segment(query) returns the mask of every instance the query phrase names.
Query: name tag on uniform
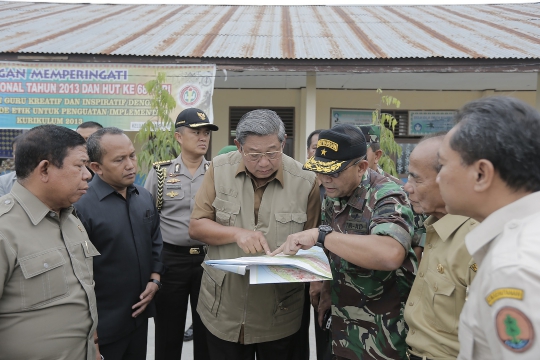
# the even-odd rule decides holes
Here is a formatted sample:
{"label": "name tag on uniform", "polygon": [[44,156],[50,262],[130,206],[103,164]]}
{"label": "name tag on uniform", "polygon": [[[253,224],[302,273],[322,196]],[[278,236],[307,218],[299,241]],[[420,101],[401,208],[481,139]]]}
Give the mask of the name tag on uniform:
{"label": "name tag on uniform", "polygon": [[172,185],[167,184],[166,188],[169,189],[181,189],[182,187],[182,185],[180,184],[173,184],[175,185],[171,184]]}
{"label": "name tag on uniform", "polygon": [[360,219],[356,220],[350,220],[346,222],[345,226],[345,230],[348,231],[366,233],[368,228],[367,224],[364,220]]}

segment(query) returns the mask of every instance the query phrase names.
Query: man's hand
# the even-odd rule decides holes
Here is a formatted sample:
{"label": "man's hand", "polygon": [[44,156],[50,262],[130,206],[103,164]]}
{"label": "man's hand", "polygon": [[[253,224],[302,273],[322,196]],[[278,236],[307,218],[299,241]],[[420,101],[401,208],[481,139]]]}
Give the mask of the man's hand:
{"label": "man's hand", "polygon": [[95,346],[96,348],[96,360],[101,360],[101,355],[99,349],[99,345],[98,340],[97,329],[94,333],[93,337]]}
{"label": "man's hand", "polygon": [[137,310],[133,312],[132,317],[135,318],[143,312],[151,301],[155,295],[159,288],[158,285],[153,282],[148,282],[147,286],[145,290],[140,296],[141,301],[132,306],[132,310]]}
{"label": "man's hand", "polygon": [[319,303],[318,310],[318,321],[321,328],[322,328],[323,324],[322,324],[324,316],[327,310],[331,308],[331,298],[330,281],[323,281],[322,289],[321,290]]}
{"label": "man's hand", "polygon": [[310,301],[313,307],[317,312],[318,310],[320,296],[323,284],[323,282],[321,281],[314,281],[309,283],[310,288],[309,289]]}
{"label": "man's hand", "polygon": [[235,239],[238,246],[247,254],[254,254],[262,252],[266,253],[269,256],[271,252],[267,242],[262,232],[258,231],[252,231],[243,229],[235,234]]}
{"label": "man's hand", "polygon": [[297,253],[301,249],[305,250],[309,249],[314,246],[317,241],[318,236],[319,232],[318,228],[313,228],[315,229],[306,230],[298,233],[292,234],[288,236],[286,242],[273,252],[270,254],[273,256],[282,252],[286,255],[293,255]]}

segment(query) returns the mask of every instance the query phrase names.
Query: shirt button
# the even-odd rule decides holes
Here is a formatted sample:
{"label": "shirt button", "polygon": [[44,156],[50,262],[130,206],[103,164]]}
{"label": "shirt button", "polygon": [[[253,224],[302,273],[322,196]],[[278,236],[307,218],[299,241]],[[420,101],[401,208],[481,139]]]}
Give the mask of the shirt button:
{"label": "shirt button", "polygon": [[434,291],[437,291],[438,290],[438,286],[436,285],[433,286]]}
{"label": "shirt button", "polygon": [[414,336],[415,333],[415,329],[412,329],[411,332]]}
{"label": "shirt button", "polygon": [[424,275],[423,272],[420,272],[419,275],[421,277],[425,276]]}
{"label": "shirt button", "polygon": [[511,223],[507,226],[511,229],[513,229],[517,228],[518,225],[515,223]]}
{"label": "shirt button", "polygon": [[49,266],[49,264],[47,263],[42,264],[44,265],[44,268],[48,268]]}
{"label": "shirt button", "polygon": [[409,303],[409,306],[413,306],[414,304],[413,300],[412,302],[411,300]]}
{"label": "shirt button", "polygon": [[428,244],[428,248],[431,249],[432,248],[432,244],[430,244],[432,243]]}
{"label": "shirt button", "polygon": [[11,202],[11,200],[7,199],[9,200],[5,200],[4,203],[4,204],[9,205]]}
{"label": "shirt button", "polygon": [[56,215],[54,212],[50,212],[50,216],[53,217],[57,216]]}

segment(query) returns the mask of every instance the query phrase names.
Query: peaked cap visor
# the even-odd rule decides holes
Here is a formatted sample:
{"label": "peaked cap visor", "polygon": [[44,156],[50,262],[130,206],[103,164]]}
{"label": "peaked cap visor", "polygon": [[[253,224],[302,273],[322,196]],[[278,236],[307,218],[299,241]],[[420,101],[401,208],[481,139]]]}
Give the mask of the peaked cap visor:
{"label": "peaked cap visor", "polygon": [[199,123],[183,125],[186,127],[192,128],[207,127],[211,130],[214,131],[218,131],[219,129],[219,127],[211,123],[205,122],[201,123]]}
{"label": "peaked cap visor", "polygon": [[325,158],[313,156],[303,165],[303,169],[306,170],[327,175],[338,173],[344,170],[348,164],[355,159],[341,161],[339,160],[332,160]]}

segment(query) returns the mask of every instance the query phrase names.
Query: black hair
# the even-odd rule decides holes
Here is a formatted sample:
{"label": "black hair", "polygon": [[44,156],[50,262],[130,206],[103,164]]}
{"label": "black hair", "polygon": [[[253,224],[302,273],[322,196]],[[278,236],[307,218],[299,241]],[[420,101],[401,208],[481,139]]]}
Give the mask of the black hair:
{"label": "black hair", "polygon": [[380,143],[378,142],[376,143],[369,143],[369,147],[371,148],[373,152],[375,152],[381,149],[380,147]]}
{"label": "black hair", "polygon": [[316,135],[321,134],[319,133],[323,131],[323,129],[317,129],[310,133],[307,139],[307,148],[309,149],[311,145],[311,141],[314,135]]}
{"label": "black hair", "polygon": [[102,129],[103,127],[102,125],[96,122],[92,121],[87,121],[89,122],[84,122],[80,124],[77,128],[78,129],[91,128],[95,128]]}
{"label": "black hair", "polygon": [[16,146],[23,136],[23,133],[22,133],[18,135],[12,139],[11,143],[11,147]]}
{"label": "black hair", "polygon": [[98,130],[91,135],[88,139],[87,144],[88,154],[91,162],[95,162],[100,163],[105,153],[101,146],[101,140],[103,136],[107,134],[114,135],[119,135],[124,134],[123,130],[115,127],[107,127]]}
{"label": "black hair", "polygon": [[509,97],[490,97],[467,103],[456,115],[457,124],[455,132],[450,140],[450,147],[460,154],[463,164],[469,165],[480,159],[486,159],[492,163],[496,171],[509,188],[516,190],[523,190],[532,192],[540,191],[540,162],[537,158],[540,153],[540,142],[537,137],[540,132],[540,113],[534,108],[520,100]]}
{"label": "black hair", "polygon": [[20,179],[26,179],[39,164],[42,160],[47,160],[58,168],[62,168],[64,160],[69,150],[79,146],[85,146],[84,138],[76,132],[68,128],[55,125],[41,125],[30,130],[17,140],[17,147],[15,160],[16,176]]}

